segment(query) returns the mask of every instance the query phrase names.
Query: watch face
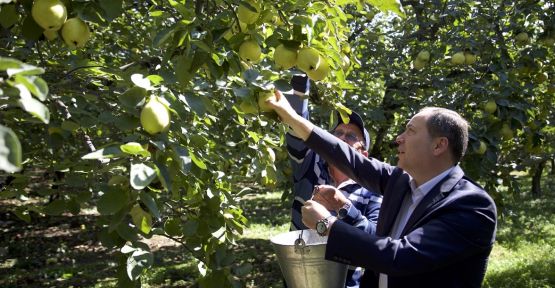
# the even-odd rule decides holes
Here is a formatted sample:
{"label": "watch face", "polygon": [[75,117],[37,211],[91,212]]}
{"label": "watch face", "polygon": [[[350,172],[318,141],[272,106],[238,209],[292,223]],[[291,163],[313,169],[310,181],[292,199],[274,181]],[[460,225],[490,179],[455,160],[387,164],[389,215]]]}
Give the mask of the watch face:
{"label": "watch face", "polygon": [[327,230],[327,224],[322,221],[318,221],[316,225],[316,229],[317,233],[322,234]]}
{"label": "watch face", "polygon": [[339,209],[338,213],[338,217],[339,219],[343,219],[347,216],[350,206],[350,204],[348,203],[343,206],[343,207]]}
{"label": "watch face", "polygon": [[338,212],[338,216],[341,220],[342,219],[346,217],[348,212],[347,209],[343,208],[341,208]]}

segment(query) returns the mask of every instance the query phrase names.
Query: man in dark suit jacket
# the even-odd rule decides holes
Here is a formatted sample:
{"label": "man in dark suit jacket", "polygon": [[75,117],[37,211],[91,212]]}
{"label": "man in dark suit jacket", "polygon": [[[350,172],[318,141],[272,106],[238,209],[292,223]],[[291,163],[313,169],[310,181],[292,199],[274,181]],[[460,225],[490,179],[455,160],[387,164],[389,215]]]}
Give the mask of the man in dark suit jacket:
{"label": "man in dark suit jacket", "polygon": [[[302,210],[304,224],[321,234],[329,236],[326,252],[326,259],[366,268],[360,287],[480,287],[485,274],[488,257],[494,244],[497,217],[495,204],[489,195],[477,184],[465,176],[458,164],[465,152],[468,140],[468,126],[465,120],[455,112],[444,108],[424,108],[409,121],[404,132],[397,137],[398,151],[398,166],[392,166],[374,159],[364,157],[331,135],[295,113],[280,92],[276,90],[276,99],[267,100],[284,122],[289,125],[308,146],[353,179],[369,189],[382,193],[384,197],[375,235],[369,235],[331,216],[327,209],[316,201],[307,201]],[[327,195],[325,191],[334,187],[325,186],[314,190]]]}

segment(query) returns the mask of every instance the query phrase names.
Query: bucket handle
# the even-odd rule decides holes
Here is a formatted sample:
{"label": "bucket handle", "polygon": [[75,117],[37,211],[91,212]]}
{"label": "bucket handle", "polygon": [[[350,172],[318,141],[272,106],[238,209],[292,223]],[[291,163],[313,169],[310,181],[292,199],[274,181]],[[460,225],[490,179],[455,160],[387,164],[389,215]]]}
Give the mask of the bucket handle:
{"label": "bucket handle", "polygon": [[301,230],[301,232],[299,234],[299,238],[296,239],[294,243],[294,249],[295,253],[303,255],[303,254],[311,252],[310,251],[310,249],[306,244],[305,240],[302,238],[303,230]]}

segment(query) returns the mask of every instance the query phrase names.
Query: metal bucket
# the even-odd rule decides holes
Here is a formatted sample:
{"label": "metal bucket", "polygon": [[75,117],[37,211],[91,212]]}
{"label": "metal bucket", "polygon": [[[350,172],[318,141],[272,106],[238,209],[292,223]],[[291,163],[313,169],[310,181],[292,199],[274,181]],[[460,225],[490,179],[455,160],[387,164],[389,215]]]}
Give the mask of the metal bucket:
{"label": "metal bucket", "polygon": [[324,259],[327,240],[327,237],[320,236],[313,230],[299,230],[280,234],[273,237],[270,240],[276,252],[281,270],[287,284],[288,288],[310,288],[314,287],[322,288],[329,287],[331,288],[344,287],[347,271],[347,265],[327,260]]}

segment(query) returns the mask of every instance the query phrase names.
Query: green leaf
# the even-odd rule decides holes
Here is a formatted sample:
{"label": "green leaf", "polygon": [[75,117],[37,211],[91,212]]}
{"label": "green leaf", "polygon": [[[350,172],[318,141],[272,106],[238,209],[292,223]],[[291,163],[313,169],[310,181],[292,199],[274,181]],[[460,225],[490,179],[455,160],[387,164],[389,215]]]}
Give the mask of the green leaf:
{"label": "green leaf", "polygon": [[109,22],[110,22],[121,15],[122,15],[123,11],[123,0],[99,0],[99,4],[103,11],[104,11],[103,15],[105,19]]}
{"label": "green leaf", "polygon": [[0,125],[0,169],[10,173],[19,172],[22,168],[22,151],[21,144],[17,136],[13,131],[13,130],[5,126]]}
{"label": "green leaf", "polygon": [[128,258],[126,264],[127,270],[126,268],[128,277],[132,280],[137,280],[141,274],[144,269],[148,268],[152,265],[153,261],[153,256],[149,251],[141,250],[134,251]]}
{"label": "green leaf", "polygon": [[193,57],[191,57],[187,55],[184,55],[177,58],[175,66],[175,74],[177,78],[181,85],[186,86],[187,86],[189,81],[191,80],[194,75],[191,69]]}
{"label": "green leaf", "polygon": [[168,235],[176,237],[182,236],[183,234],[181,227],[181,221],[177,218],[169,218],[164,224],[164,230]]}
{"label": "green leaf", "polygon": [[124,114],[114,119],[114,125],[123,131],[127,131],[136,129],[140,125],[140,121],[139,118],[126,114]]}
{"label": "green leaf", "polygon": [[[15,4],[5,4],[7,5],[2,5],[0,8],[0,24],[3,28],[7,29],[11,27],[12,25],[16,24],[19,19],[19,13],[17,13],[16,9]],[[1,0],[0,3],[2,2]]]}
{"label": "green leaf", "polygon": [[146,206],[155,218],[159,220],[161,219],[161,216],[154,198],[146,192],[142,190],[139,194],[140,199]]}
{"label": "green leaf", "polygon": [[185,237],[189,237],[194,235],[197,233],[199,225],[199,223],[198,221],[194,219],[189,219],[191,220],[186,221],[184,225],[182,227],[183,233]]}
{"label": "green leaf", "polygon": [[30,75],[26,76],[22,74],[17,74],[15,77],[15,81],[22,84],[37,98],[42,101],[45,101],[49,92],[47,84],[42,78],[35,76]]}
{"label": "green leaf", "polygon": [[402,7],[401,3],[397,0],[367,0],[367,2],[377,8],[382,12],[386,12],[390,11],[395,13],[402,18],[406,18],[406,16],[402,8]]}
{"label": "green leaf", "polygon": [[160,180],[166,191],[170,191],[172,187],[172,181],[168,169],[166,165],[158,161],[154,161],[158,171],[159,180]]}
{"label": "green leaf", "polygon": [[23,207],[17,207],[15,211],[12,212],[20,219],[26,222],[26,223],[30,223],[31,221],[31,217],[28,210]]}
{"label": "green leaf", "polygon": [[68,120],[64,120],[61,124],[60,128],[61,127],[64,130],[71,132],[73,132],[79,129],[80,127],[80,125],[72,121]]}
{"label": "green leaf", "polygon": [[126,241],[120,237],[119,236],[116,231],[109,231],[109,229],[105,228],[100,231],[98,235],[98,238],[103,246],[107,248],[113,248],[122,245]]}
{"label": "green leaf", "polygon": [[18,67],[16,68],[10,68],[6,69],[6,73],[11,77],[15,75],[37,75],[42,74],[44,73],[44,69],[31,65],[23,63]]}
{"label": "green leaf", "polygon": [[131,164],[130,173],[130,183],[133,188],[139,190],[143,189],[151,183],[156,177],[156,171],[152,168],[142,163],[137,164]]}
{"label": "green leaf", "polygon": [[274,85],[276,88],[277,89],[281,91],[288,91],[292,89],[292,87],[288,81],[281,79],[280,80],[274,81]]}
{"label": "green leaf", "polygon": [[199,280],[199,287],[201,288],[218,287],[224,287],[224,283],[226,282],[227,278],[224,271],[222,270],[212,270],[204,277]]}
{"label": "green leaf", "polygon": [[248,69],[243,73],[243,77],[247,83],[252,83],[256,81],[260,75],[259,72],[253,69]]}
{"label": "green leaf", "polygon": [[125,156],[125,155],[121,150],[119,146],[112,146],[104,148],[103,148],[82,156],[81,159],[103,159],[119,157]]}
{"label": "green leaf", "polygon": [[147,94],[147,90],[141,87],[135,86],[127,90],[122,94],[118,96],[118,100],[126,107],[131,108],[135,108],[144,105]]}
{"label": "green leaf", "polygon": [[157,85],[158,85],[164,81],[164,78],[162,76],[158,75],[149,75],[145,78],[149,79],[152,84]]}
{"label": "green leaf", "polygon": [[48,215],[61,215],[62,213],[66,211],[66,201],[62,200],[63,199],[57,199],[59,200],[55,200],[48,204],[44,207],[43,212]]}
{"label": "green leaf", "polygon": [[180,171],[185,174],[189,172],[191,169],[191,157],[189,157],[189,151],[185,147],[179,146],[172,146],[172,150],[174,151],[174,160],[179,166]]}
{"label": "green leaf", "polygon": [[174,28],[173,27],[169,27],[160,30],[155,37],[154,37],[152,46],[156,48],[158,48],[162,45],[167,42],[168,39],[172,36],[174,32]]}
{"label": "green leaf", "polygon": [[146,90],[152,90],[153,88],[151,84],[149,79],[144,77],[142,74],[137,74],[139,73],[131,75],[131,81],[137,86],[142,88]]}
{"label": "green leaf", "polygon": [[122,152],[132,155],[139,155],[145,157],[149,157],[151,154],[148,150],[144,149],[144,148],[140,143],[134,142],[128,142],[128,143],[121,145],[120,148]]}
{"label": "green leaf", "polygon": [[252,94],[252,90],[248,88],[244,87],[239,87],[241,88],[234,87],[233,90],[234,93],[237,97],[242,98],[246,98]]}
{"label": "green leaf", "polygon": [[[120,237],[128,241],[134,241],[138,240],[138,235],[136,230],[132,228],[130,224],[126,221],[122,221],[117,225],[116,230],[116,231]],[[127,213],[123,214],[127,216]]]}
{"label": "green leaf", "polygon": [[37,24],[32,17],[30,13],[29,13],[27,17],[24,20],[21,28],[22,34],[22,35],[25,39],[34,41],[39,40],[43,33],[44,29]]}
{"label": "green leaf", "polygon": [[43,123],[48,124],[50,119],[50,114],[48,108],[43,104],[39,101],[32,97],[30,91],[22,84],[17,84],[16,86],[20,91],[20,99],[18,102],[22,108],[24,110],[30,114],[34,116],[43,122]]}
{"label": "green leaf", "polygon": [[132,218],[133,223],[142,233],[147,234],[149,233],[152,227],[152,216],[141,208],[140,205],[136,204],[131,210],[130,212],[129,212]]}
{"label": "green leaf", "polygon": [[193,20],[195,16],[195,14],[194,10],[190,9],[189,9],[184,5],[178,2],[173,0],[169,0],[170,5],[174,8],[182,15],[184,19],[182,20]]}
{"label": "green leaf", "polygon": [[97,1],[90,1],[85,3],[80,10],[79,8],[79,15],[78,15],[82,20],[97,23],[103,25],[108,25],[108,24],[104,18],[103,19],[104,14],[101,7],[95,2]]}
{"label": "green leaf", "polygon": [[129,197],[128,192],[122,189],[111,188],[101,196],[97,204],[97,208],[98,212],[102,215],[113,215],[121,209],[126,206],[129,201]]}
{"label": "green leaf", "polygon": [[8,69],[12,69],[19,68],[21,67],[23,63],[17,59],[5,57],[0,57],[0,70],[4,71]]}
{"label": "green leaf", "polygon": [[198,166],[199,168],[203,169],[207,169],[207,167],[205,163],[201,160],[197,158],[196,157],[192,151],[189,151],[189,155],[194,164]]}

